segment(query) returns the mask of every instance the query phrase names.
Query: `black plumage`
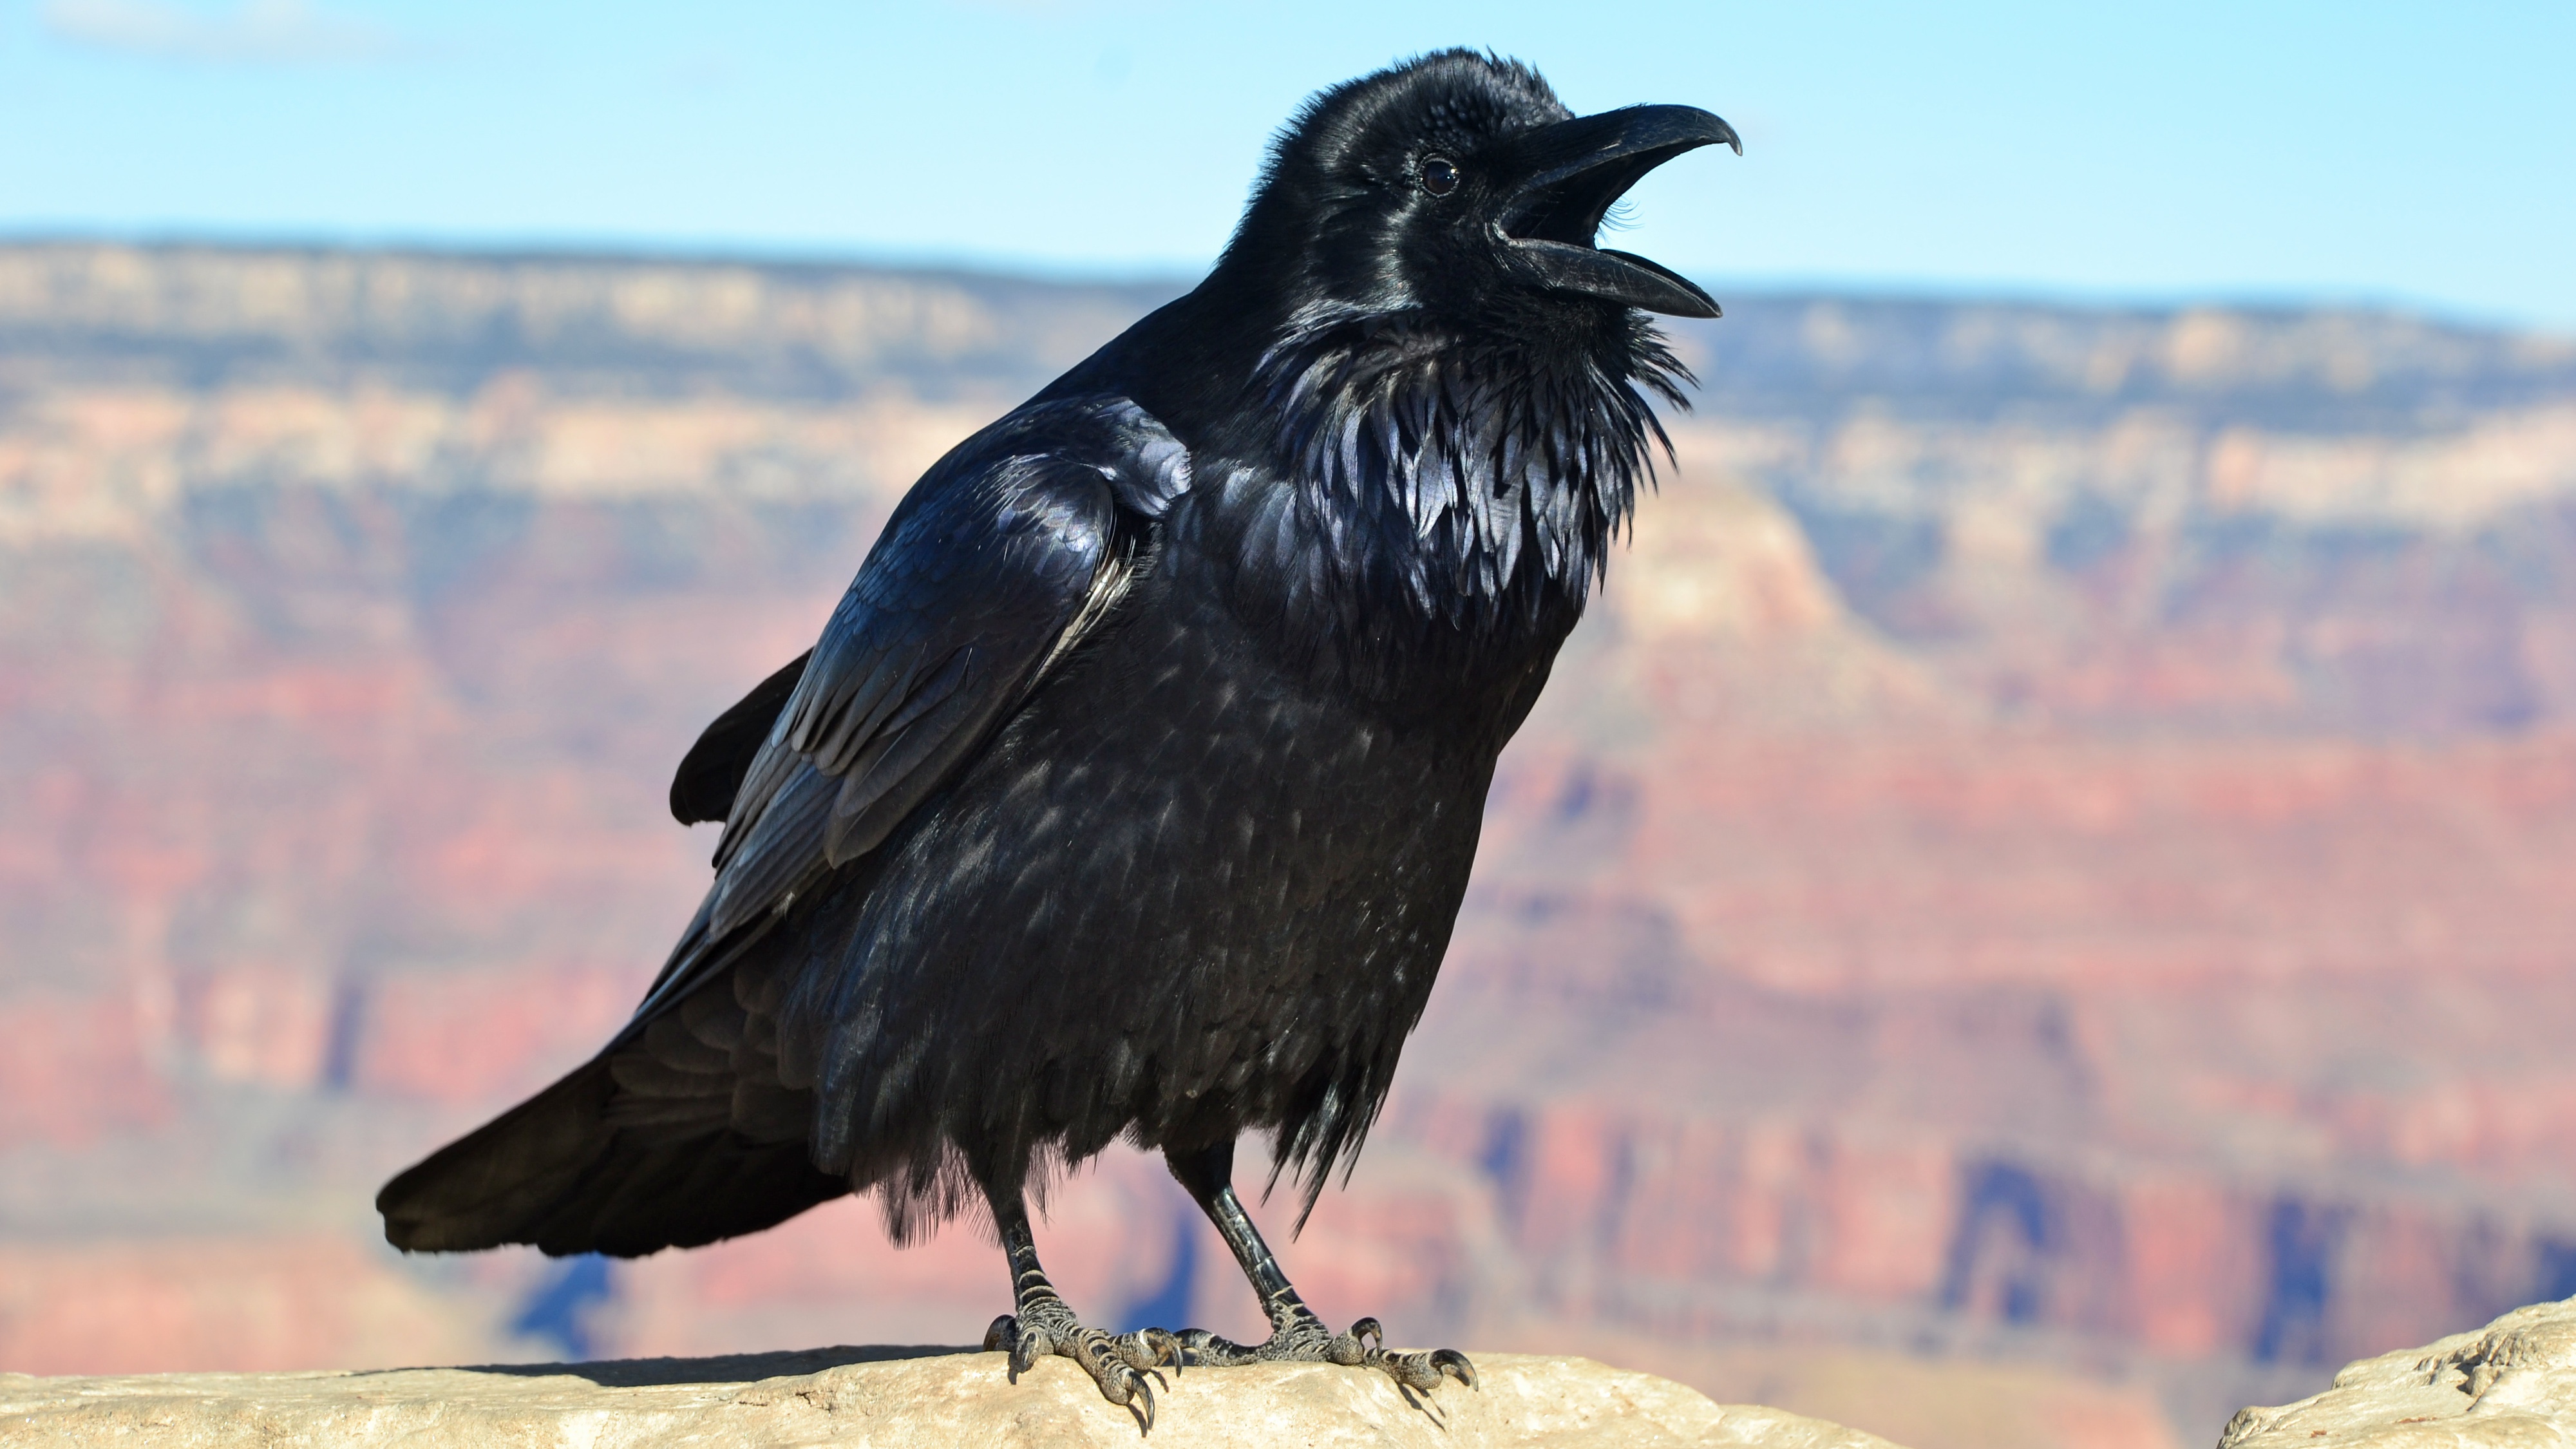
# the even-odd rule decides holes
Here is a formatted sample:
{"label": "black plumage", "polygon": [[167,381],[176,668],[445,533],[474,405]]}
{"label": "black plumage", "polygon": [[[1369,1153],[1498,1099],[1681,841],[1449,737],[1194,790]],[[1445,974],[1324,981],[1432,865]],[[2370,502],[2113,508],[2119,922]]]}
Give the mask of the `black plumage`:
{"label": "black plumage", "polygon": [[1681,372],[1640,309],[1713,316],[1706,294],[1652,263],[1592,246],[1603,211],[1652,165],[1733,134],[1705,111],[1651,106],[1575,119],[1527,68],[1448,51],[1324,92],[1283,133],[1237,234],[1209,277],[940,460],[899,506],[809,656],[778,671],[707,729],[670,787],[676,816],[726,820],[711,891],[633,1020],[597,1057],[543,1093],[396,1178],[378,1198],[393,1243],[421,1251],[531,1242],[549,1252],[643,1253],[757,1230],[847,1191],[876,1192],[898,1239],[965,1208],[988,1207],[1018,1276],[1019,1310],[994,1331],[1015,1354],[1072,1353],[1123,1403],[1176,1348],[1160,1331],[1113,1340],[1078,1325],[1038,1274],[1021,1201],[1029,1186],[1121,1138],[1164,1151],[1263,1292],[1276,1332],[1254,1349],[1184,1334],[1194,1360],[1308,1356],[1378,1364],[1419,1386],[1473,1373],[1457,1355],[1393,1355],[1313,1323],[1227,1185],[1235,1138],[1264,1130],[1307,1205],[1361,1144],[1428,995],[1466,885],[1491,772],[1601,574],[1661,435],[1646,394],[1678,404]]}

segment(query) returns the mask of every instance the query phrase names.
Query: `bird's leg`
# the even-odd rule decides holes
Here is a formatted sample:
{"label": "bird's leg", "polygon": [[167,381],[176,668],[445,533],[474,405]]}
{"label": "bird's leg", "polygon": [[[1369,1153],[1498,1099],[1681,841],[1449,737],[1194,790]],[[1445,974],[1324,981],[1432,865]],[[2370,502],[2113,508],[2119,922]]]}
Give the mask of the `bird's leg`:
{"label": "bird's leg", "polygon": [[1261,1300],[1272,1329],[1269,1338],[1259,1345],[1239,1345],[1201,1329],[1186,1330],[1178,1336],[1190,1362],[1220,1366],[1273,1361],[1322,1362],[1382,1369],[1407,1388],[1426,1391],[1436,1388],[1447,1375],[1473,1387],[1476,1372],[1466,1356],[1450,1348],[1421,1353],[1386,1351],[1382,1326],[1374,1317],[1360,1319],[1348,1333],[1334,1334],[1300,1298],[1241,1205],[1230,1183],[1233,1143],[1188,1152],[1165,1151],[1168,1167],[1221,1233]]}
{"label": "bird's leg", "polygon": [[1019,1192],[987,1189],[996,1223],[1013,1274],[1015,1313],[995,1318],[984,1339],[985,1350],[1008,1352],[1012,1382],[1044,1355],[1058,1354],[1076,1361],[1095,1381],[1106,1398],[1129,1409],[1145,1432],[1151,1429],[1154,1416],[1153,1384],[1161,1381],[1159,1367],[1168,1363],[1178,1373],[1184,1360],[1175,1336],[1157,1327],[1117,1336],[1082,1325],[1054,1288],[1039,1264],[1025,1205]]}

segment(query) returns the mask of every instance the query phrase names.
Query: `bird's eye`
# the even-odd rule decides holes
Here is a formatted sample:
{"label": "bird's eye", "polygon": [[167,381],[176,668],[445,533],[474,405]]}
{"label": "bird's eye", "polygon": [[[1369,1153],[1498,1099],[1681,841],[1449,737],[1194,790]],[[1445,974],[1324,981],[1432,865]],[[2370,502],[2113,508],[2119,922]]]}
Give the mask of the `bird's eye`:
{"label": "bird's eye", "polygon": [[1435,196],[1445,196],[1456,190],[1460,181],[1460,173],[1455,164],[1445,157],[1434,156],[1425,160],[1421,167],[1421,183],[1424,190]]}

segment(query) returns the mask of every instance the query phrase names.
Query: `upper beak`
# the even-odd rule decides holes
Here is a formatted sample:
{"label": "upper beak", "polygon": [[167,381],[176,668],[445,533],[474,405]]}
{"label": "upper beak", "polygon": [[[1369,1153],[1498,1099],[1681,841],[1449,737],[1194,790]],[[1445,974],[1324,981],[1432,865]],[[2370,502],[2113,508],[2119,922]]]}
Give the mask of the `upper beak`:
{"label": "upper beak", "polygon": [[1723,119],[1695,107],[1662,105],[1632,107],[1553,123],[1516,137],[1510,159],[1520,178],[1503,205],[1497,221],[1507,265],[1535,285],[1583,293],[1659,313],[1695,317],[1720,316],[1718,305],[1703,289],[1647,258],[1595,247],[1594,238],[1607,209],[1651,169],[1676,156],[1705,145],[1724,143],[1741,155],[1741,139]]}

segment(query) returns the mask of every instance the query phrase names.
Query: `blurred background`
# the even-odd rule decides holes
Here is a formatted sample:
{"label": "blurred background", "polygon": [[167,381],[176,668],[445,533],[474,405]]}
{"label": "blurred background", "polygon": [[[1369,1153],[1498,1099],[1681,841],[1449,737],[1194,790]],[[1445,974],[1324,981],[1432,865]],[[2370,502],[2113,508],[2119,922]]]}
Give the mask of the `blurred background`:
{"label": "blurred background", "polygon": [[[1687,157],[1638,188],[1620,241],[1705,280],[1729,315],[1670,329],[1702,384],[1659,493],[1502,772],[1460,937],[1369,1152],[1287,1256],[1328,1319],[1382,1314],[1402,1341],[1586,1353],[1943,1449],[2197,1449],[2238,1406],[2312,1393],[2338,1366],[2576,1289],[2576,87],[2576,13],[2561,5],[1800,6],[1315,3],[1279,8],[1067,0],[892,6],[0,0],[0,1369],[39,1373],[388,1365],[975,1339],[1007,1296],[1001,1261],[965,1227],[901,1254],[846,1200],[755,1239],[628,1264],[504,1254],[405,1262],[382,1246],[369,1199],[384,1175],[583,1058],[623,1017],[697,899],[713,837],[662,812],[667,773],[707,718],[810,641],[895,498],[929,460],[1197,276],[1222,244],[1270,133],[1309,91],[1438,44],[1485,45],[1535,62],[1576,109],[1687,101],[1733,120],[1747,152]],[[1040,1239],[1069,1296],[1099,1318],[1257,1330],[1250,1294],[1158,1166],[1121,1152],[1067,1185]]]}

